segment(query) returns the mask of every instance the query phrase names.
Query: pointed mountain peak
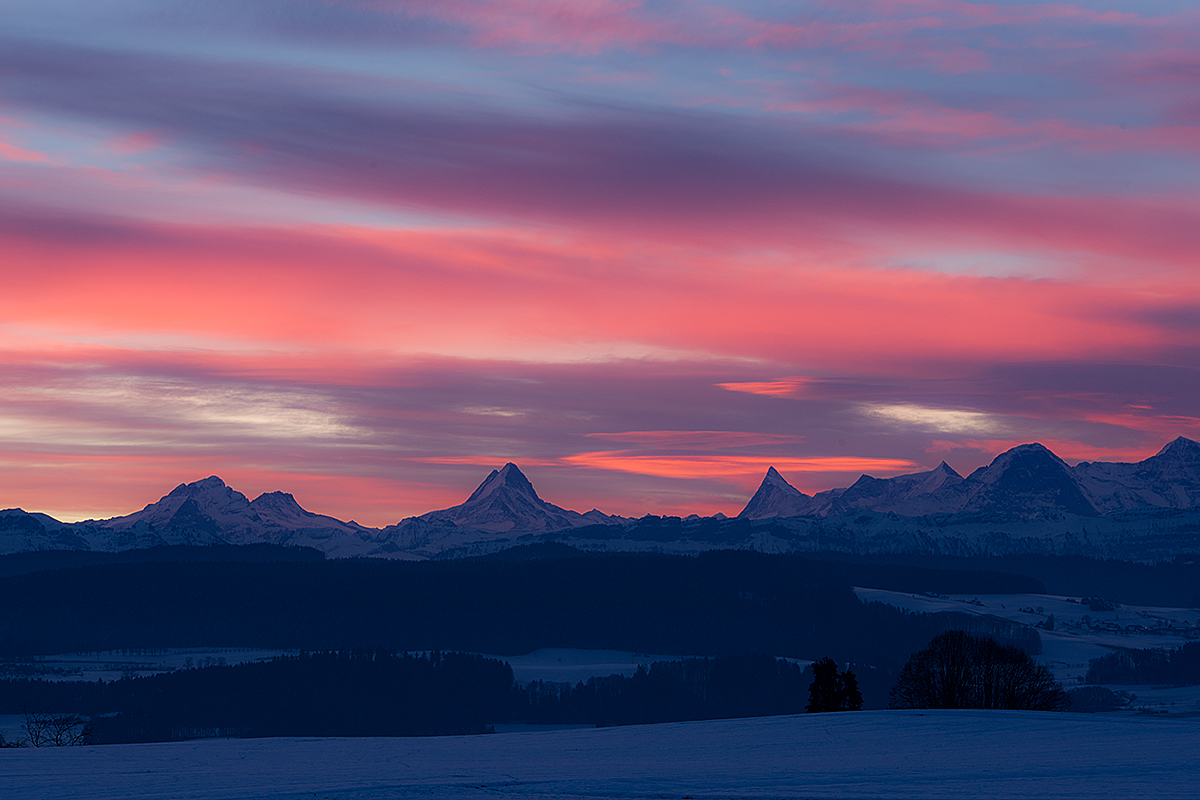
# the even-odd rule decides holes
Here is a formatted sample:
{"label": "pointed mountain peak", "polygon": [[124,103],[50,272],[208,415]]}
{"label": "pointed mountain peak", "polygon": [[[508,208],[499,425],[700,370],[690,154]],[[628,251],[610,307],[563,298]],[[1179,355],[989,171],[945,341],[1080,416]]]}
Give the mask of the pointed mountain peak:
{"label": "pointed mountain peak", "polygon": [[937,473],[942,473],[949,476],[962,477],[958,472],[951,467],[943,460],[939,464],[933,471]]}
{"label": "pointed mountain peak", "polygon": [[503,489],[520,494],[535,500],[541,501],[532,485],[526,477],[514,463],[508,462],[501,469],[492,471],[488,476],[471,495],[466,502],[470,503],[487,497],[495,492]]}
{"label": "pointed mountain peak", "polygon": [[795,489],[791,485],[773,466],[769,466],[761,484],[763,486],[779,486],[786,487],[790,489]]}
{"label": "pointed mountain peak", "polygon": [[772,465],[768,470],[758,489],[738,516],[745,518],[763,518],[775,516],[788,516],[806,509],[811,498],[788,483]]}
{"label": "pointed mountain peak", "polygon": [[1166,457],[1183,460],[1200,460],[1200,443],[1182,436],[1179,436],[1161,449],[1155,457]]}
{"label": "pointed mountain peak", "polygon": [[[530,482],[517,466],[510,462],[498,470],[493,470],[464,503],[448,508],[429,512],[413,519],[416,524],[452,527],[454,531],[520,532],[524,533],[557,531],[605,521],[618,522],[624,518],[606,516],[595,510],[585,515],[556,506],[541,499]],[[404,526],[409,520],[403,520],[399,525]]]}

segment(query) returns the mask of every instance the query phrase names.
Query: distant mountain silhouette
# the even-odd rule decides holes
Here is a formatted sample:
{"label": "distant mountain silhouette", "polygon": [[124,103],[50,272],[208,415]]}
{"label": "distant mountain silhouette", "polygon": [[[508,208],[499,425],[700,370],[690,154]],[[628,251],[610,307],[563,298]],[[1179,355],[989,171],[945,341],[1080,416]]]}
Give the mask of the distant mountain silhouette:
{"label": "distant mountain silhouette", "polygon": [[943,462],[929,471],[889,478],[862,476],[850,486],[807,495],[794,487],[772,466],[736,520],[713,516],[623,518],[593,511],[578,513],[544,501],[515,463],[493,470],[462,504],[405,519],[379,530],[307,511],[286,491],[266,492],[252,501],[214,476],[178,486],[161,499],[130,515],[70,524],[19,509],[0,510],[0,553],[65,550],[113,552],[162,546],[229,545],[260,543],[316,548],[330,557],[371,556],[412,559],[490,554],[514,546],[554,543],[589,550],[646,550],[693,553],[718,547],[786,551],[829,549],[851,552],[924,552],[954,554],[1046,552],[1154,559],[1200,549],[1200,444],[1180,436],[1153,456],[1136,463],[1083,462],[1073,467],[1037,442],[1012,448],[964,478]]}

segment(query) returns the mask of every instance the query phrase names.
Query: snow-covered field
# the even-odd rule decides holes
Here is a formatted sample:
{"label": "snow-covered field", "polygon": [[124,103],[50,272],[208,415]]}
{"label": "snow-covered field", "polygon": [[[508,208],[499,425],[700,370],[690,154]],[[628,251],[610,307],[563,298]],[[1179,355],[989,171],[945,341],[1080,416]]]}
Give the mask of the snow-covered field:
{"label": "snow-covered field", "polygon": [[406,797],[453,798],[512,797],[551,798],[1142,798],[1196,797],[1200,754],[1200,720],[997,711],[890,711],[815,715],[548,732],[434,738],[205,740],[179,743],[0,751],[0,792],[6,800],[95,800],[323,798],[358,800]]}

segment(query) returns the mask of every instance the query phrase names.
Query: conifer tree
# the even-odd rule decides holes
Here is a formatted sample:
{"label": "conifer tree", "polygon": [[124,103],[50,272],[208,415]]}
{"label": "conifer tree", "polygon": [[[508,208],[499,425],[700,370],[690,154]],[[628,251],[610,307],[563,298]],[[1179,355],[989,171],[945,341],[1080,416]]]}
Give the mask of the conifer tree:
{"label": "conifer tree", "polygon": [[863,701],[856,677],[850,670],[839,672],[836,664],[830,657],[824,657],[812,665],[814,678],[809,691],[809,700],[805,712],[812,713],[861,710]]}

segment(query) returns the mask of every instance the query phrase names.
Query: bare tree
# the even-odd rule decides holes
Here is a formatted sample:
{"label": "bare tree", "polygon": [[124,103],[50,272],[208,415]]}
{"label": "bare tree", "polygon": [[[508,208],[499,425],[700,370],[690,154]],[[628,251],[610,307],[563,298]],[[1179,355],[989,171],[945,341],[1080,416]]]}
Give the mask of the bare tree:
{"label": "bare tree", "polygon": [[978,637],[953,629],[935,637],[926,649],[914,654],[905,665],[890,695],[892,708],[977,708],[1064,711],[1070,702],[1063,688],[1048,670],[1019,648],[1000,644],[990,637]]}
{"label": "bare tree", "polygon": [[33,747],[79,746],[91,743],[93,731],[87,720],[77,714],[49,713],[29,711],[27,708],[24,712],[25,721],[23,727],[27,741]]}

